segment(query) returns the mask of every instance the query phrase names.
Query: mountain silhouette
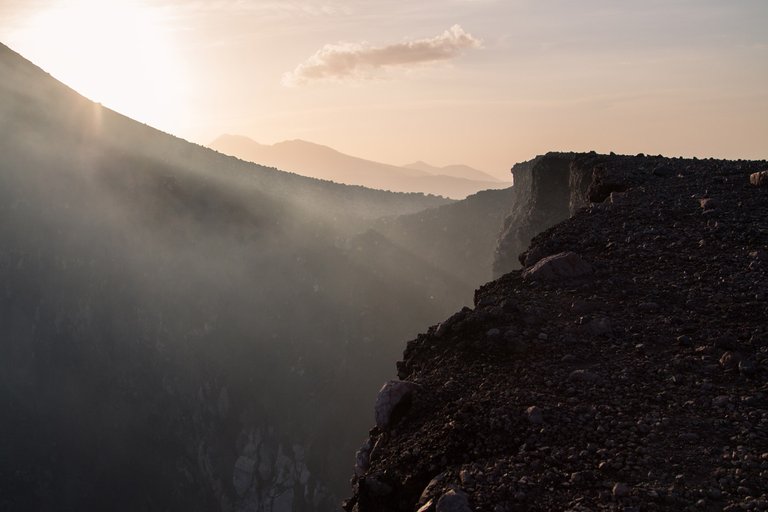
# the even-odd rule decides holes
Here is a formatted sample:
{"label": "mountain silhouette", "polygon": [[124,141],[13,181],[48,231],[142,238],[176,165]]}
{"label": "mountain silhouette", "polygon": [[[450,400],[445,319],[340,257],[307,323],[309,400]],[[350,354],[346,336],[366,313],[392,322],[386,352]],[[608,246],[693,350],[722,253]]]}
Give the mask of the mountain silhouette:
{"label": "mountain silhouette", "polygon": [[[433,258],[425,247],[407,245],[421,218],[399,217],[437,209],[429,221],[440,227],[441,206],[464,203],[418,193],[395,193],[327,182],[241,161],[153,129],[87,100],[5,46],[0,45],[0,348],[0,454],[0,510],[335,510],[346,485],[351,455],[367,429],[370,398],[390,373],[389,364],[418,329],[470,301],[476,282],[452,275],[452,262]],[[467,238],[459,232],[440,239],[446,254],[456,248],[446,241]],[[479,228],[495,235],[501,227],[490,223]],[[383,226],[392,222],[398,227],[389,235]]]}
{"label": "mountain silhouette", "polygon": [[472,172],[467,172],[462,168],[449,168],[444,173],[436,174],[429,170],[394,166],[347,155],[328,147],[301,140],[284,141],[273,145],[264,145],[243,136],[233,135],[223,135],[211,143],[210,147],[223,153],[233,155],[245,160],[316,178],[352,185],[360,185],[376,189],[403,192],[418,192],[443,196],[458,199],[462,199],[481,190],[507,187],[510,183],[504,183],[475,171],[475,177],[471,177]]}
{"label": "mountain silhouette", "polygon": [[485,172],[463,164],[457,164],[440,167],[432,165],[423,161],[418,161],[401,166],[408,169],[423,171],[435,175],[440,175],[466,179],[493,182],[498,182],[503,181]]}

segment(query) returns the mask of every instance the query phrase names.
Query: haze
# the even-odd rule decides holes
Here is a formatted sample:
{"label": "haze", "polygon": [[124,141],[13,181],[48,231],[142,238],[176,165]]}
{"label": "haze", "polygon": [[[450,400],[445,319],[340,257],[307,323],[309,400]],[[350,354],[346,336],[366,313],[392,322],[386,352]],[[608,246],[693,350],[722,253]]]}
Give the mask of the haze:
{"label": "haze", "polygon": [[[0,510],[60,510],[276,512],[334,512],[349,489],[349,476],[374,455],[354,454],[370,430],[377,390],[395,374],[396,362],[429,333],[464,347],[538,339],[538,319],[552,314],[510,296],[489,304],[475,291],[484,283],[545,255],[526,250],[533,238],[568,217],[582,204],[623,190],[594,152],[578,157],[585,172],[572,173],[577,155],[550,149],[752,158],[768,156],[768,39],[764,34],[764,2],[607,2],[452,0],[418,2],[278,0],[3,0],[0,9],[0,369]],[[511,320],[510,328],[485,330],[477,339],[459,339],[463,329],[485,325],[485,319]],[[677,182],[668,168],[645,169]],[[424,468],[445,462],[419,458]],[[369,488],[391,492],[374,478]]]}
{"label": "haze", "polygon": [[5,1],[0,4],[0,39],[78,91],[126,115],[192,141],[206,145],[224,133],[244,135],[265,145],[294,138],[312,141],[358,157],[395,165],[422,160],[434,165],[467,164],[507,180],[510,165],[551,149],[658,153],[704,157],[765,158],[768,154],[768,38],[764,29],[768,8],[766,1],[650,1],[646,2],[445,0],[418,2],[371,0],[351,2],[306,0],[261,2],[226,0]]}
{"label": "haze", "polygon": [[246,163],[160,132],[88,101],[0,43],[0,305],[0,418],[0,510],[243,511],[336,510],[346,488],[352,455],[370,420],[369,399],[388,376],[405,340],[471,300],[473,288],[490,278],[495,241],[511,189],[482,192],[460,203],[421,194],[394,193],[331,183]]}

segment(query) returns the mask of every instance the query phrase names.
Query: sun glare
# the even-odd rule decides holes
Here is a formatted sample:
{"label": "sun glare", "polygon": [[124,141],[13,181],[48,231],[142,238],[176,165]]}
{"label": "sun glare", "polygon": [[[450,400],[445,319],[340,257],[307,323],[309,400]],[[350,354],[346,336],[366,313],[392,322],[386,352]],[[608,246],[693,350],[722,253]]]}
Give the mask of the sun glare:
{"label": "sun glare", "polygon": [[59,2],[47,9],[33,14],[10,37],[11,45],[59,79],[87,97],[132,118],[170,132],[174,132],[184,124],[185,84],[181,62],[175,48],[172,31],[164,24],[163,13],[141,1],[121,0],[77,0]]}

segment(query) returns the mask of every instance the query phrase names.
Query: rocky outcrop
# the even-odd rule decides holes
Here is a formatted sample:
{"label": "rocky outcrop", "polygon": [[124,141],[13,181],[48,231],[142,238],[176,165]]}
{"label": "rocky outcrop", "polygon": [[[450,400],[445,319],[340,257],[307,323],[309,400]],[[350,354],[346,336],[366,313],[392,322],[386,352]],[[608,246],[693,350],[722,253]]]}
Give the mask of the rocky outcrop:
{"label": "rocky outcrop", "polygon": [[[534,251],[522,254],[528,248],[532,238],[539,233],[568,218],[585,205],[595,202],[600,203],[612,197],[620,200],[620,194],[643,176],[632,169],[623,167],[616,168],[606,164],[603,158],[595,153],[581,154],[551,152],[524,163],[516,164],[512,169],[514,184],[510,212],[506,218],[498,240],[493,263],[494,278],[521,267],[530,266],[544,256]],[[653,174],[667,172],[660,163],[652,169]]]}
{"label": "rocky outcrop", "polygon": [[388,428],[396,422],[398,410],[402,411],[410,402],[411,396],[419,387],[413,383],[400,381],[389,381],[381,389],[377,397],[375,408],[375,415],[377,427],[384,430]]}
{"label": "rocky outcrop", "polygon": [[[549,169],[569,191],[558,195],[557,216],[566,215],[563,200],[574,195],[585,203],[567,219],[534,236],[525,255],[526,268],[510,272],[476,291],[474,308],[466,308],[409,342],[397,369],[399,378],[419,385],[404,416],[386,429],[372,428],[366,465],[353,479],[354,492],[345,509],[359,512],[434,511],[450,505],[457,510],[493,511],[554,510],[764,510],[768,505],[768,331],[766,324],[768,275],[768,199],[765,188],[750,183],[750,176],[766,168],[766,162],[691,160],[638,156],[573,155],[545,167],[546,156],[518,168],[535,181],[537,169]],[[561,257],[563,252],[579,256],[563,268],[590,268],[590,272],[533,273]],[[529,210],[540,200],[534,193],[528,198]],[[703,198],[711,199],[711,209],[700,206]]]}
{"label": "rocky outcrop", "polygon": [[525,249],[536,234],[567,218],[574,207],[582,202],[578,194],[571,191],[581,191],[583,181],[580,167],[574,165],[575,155],[570,153],[548,153],[533,160],[515,165],[512,169],[515,195],[511,202],[512,208],[505,221],[496,251],[493,267],[495,278],[520,266],[517,261],[518,255]]}
{"label": "rocky outcrop", "polygon": [[768,186],[768,170],[757,172],[750,175],[750,181],[752,185],[759,187],[763,187]]}

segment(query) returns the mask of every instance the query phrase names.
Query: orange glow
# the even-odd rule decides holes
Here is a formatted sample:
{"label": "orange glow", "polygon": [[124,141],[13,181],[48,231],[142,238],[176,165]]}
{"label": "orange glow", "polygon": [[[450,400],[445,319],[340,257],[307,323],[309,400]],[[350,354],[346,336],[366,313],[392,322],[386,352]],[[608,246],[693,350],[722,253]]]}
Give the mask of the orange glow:
{"label": "orange glow", "polygon": [[422,160],[440,166],[463,163],[508,181],[510,166],[550,150],[563,150],[760,159],[768,157],[768,33],[764,29],[767,1],[609,2],[599,0],[539,2],[478,0],[373,0],[362,2],[329,0],[0,0],[0,41],[83,94],[118,112],[204,146],[224,134],[239,134],[267,145],[297,138],[334,148],[346,154],[395,165]]}
{"label": "orange glow", "polygon": [[128,116],[167,131],[174,131],[182,125],[185,108],[185,81],[171,31],[164,27],[161,12],[139,1],[123,0],[78,0],[58,3],[29,17],[11,36],[11,40],[25,49],[25,55],[33,61],[44,61],[46,70],[80,93]]}

